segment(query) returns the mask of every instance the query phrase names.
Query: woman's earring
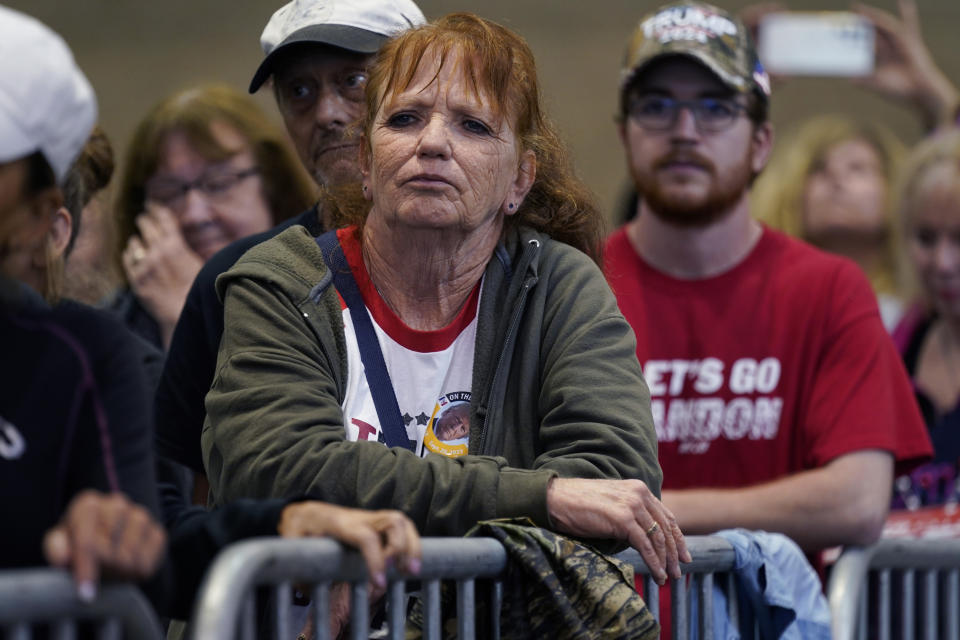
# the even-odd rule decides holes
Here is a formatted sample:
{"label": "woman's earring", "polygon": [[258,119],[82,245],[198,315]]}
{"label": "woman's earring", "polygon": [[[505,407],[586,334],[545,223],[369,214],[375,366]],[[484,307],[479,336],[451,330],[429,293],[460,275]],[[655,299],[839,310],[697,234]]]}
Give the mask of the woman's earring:
{"label": "woman's earring", "polygon": [[509,203],[508,205],[508,209],[512,210],[515,208],[515,204],[513,203]]}

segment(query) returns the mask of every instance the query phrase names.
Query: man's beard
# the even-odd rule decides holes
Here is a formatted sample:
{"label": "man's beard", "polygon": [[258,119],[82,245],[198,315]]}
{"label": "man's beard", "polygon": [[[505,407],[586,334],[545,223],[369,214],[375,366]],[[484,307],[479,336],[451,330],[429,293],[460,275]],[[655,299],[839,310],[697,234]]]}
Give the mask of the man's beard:
{"label": "man's beard", "polygon": [[[669,154],[657,162],[649,172],[633,171],[633,176],[639,196],[653,214],[668,224],[683,227],[705,227],[724,217],[743,196],[753,178],[749,158],[744,158],[743,162],[731,169],[727,175],[718,176],[715,165],[708,159],[696,154]],[[706,193],[694,195],[670,193],[670,189],[663,186],[657,174],[665,165],[676,160],[690,161],[698,165],[709,174],[711,181]]]}
{"label": "man's beard", "polygon": [[323,163],[315,162],[311,169],[312,176],[317,185],[330,188],[341,187],[349,184],[360,183],[361,177],[355,158],[357,150],[355,146],[346,150],[335,151],[336,158],[328,156]]}
{"label": "man's beard", "polygon": [[[310,159],[309,170],[316,183],[322,187],[337,187],[347,184],[359,182],[361,177],[359,172],[357,138],[340,129],[332,129],[315,132],[315,139],[311,147],[312,156]],[[332,147],[338,147],[333,150],[327,150]]]}

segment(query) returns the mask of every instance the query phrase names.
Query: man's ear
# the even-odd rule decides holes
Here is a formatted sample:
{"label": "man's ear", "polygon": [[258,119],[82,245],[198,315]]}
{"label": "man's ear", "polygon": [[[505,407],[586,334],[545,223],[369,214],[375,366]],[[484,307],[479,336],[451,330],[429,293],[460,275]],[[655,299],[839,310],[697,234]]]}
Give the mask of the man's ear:
{"label": "man's ear", "polygon": [[36,249],[32,252],[31,261],[34,267],[46,270],[50,257],[62,257],[69,242],[71,230],[72,216],[63,205],[63,197],[59,188],[49,188],[35,195],[31,205],[36,215],[41,216],[49,221],[45,228],[39,231],[44,234],[45,238],[37,238]]}
{"label": "man's ear", "polygon": [[768,161],[773,148],[774,138],[773,124],[767,121],[754,127],[751,142],[751,168],[756,176],[763,171]]}
{"label": "man's ear", "polygon": [[51,247],[58,256],[64,255],[69,244],[72,233],[73,225],[72,215],[65,207],[61,206],[55,211],[48,236]]}
{"label": "man's ear", "polygon": [[517,174],[513,183],[508,191],[506,199],[502,206],[503,211],[507,215],[511,215],[517,212],[525,197],[534,184],[536,177],[536,156],[534,152],[528,149],[522,152],[518,166]]}

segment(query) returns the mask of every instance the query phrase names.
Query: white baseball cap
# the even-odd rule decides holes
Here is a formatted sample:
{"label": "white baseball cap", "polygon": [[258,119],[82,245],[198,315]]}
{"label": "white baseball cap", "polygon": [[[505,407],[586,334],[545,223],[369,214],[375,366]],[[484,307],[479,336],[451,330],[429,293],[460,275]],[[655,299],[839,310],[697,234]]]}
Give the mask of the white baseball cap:
{"label": "white baseball cap", "polygon": [[426,23],[424,15],[412,0],[292,0],[273,14],[261,35],[261,45],[266,56],[255,73],[249,88],[250,93],[256,92],[273,71],[272,64],[278,51],[287,46],[298,43],[315,43],[326,44],[361,53],[374,54],[388,38],[403,30]]}
{"label": "white baseball cap", "polygon": [[77,66],[70,50],[62,38],[36,19],[16,11],[0,6],[0,162],[11,162],[40,151],[52,168],[58,183],[62,183],[69,169],[86,142],[96,121],[97,108],[95,95],[87,79]]}

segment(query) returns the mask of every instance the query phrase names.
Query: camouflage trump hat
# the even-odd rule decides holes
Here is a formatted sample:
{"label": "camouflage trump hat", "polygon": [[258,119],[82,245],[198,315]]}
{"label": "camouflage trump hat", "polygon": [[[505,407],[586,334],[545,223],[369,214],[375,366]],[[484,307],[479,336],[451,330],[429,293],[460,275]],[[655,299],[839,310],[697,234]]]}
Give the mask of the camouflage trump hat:
{"label": "camouflage trump hat", "polygon": [[770,80],[759,60],[751,38],[744,24],[736,16],[709,4],[692,1],[683,1],[666,5],[642,18],[629,41],[622,71],[621,91],[627,88],[640,71],[653,61],[665,56],[680,55],[690,57],[703,64],[733,90],[742,93],[754,91],[765,100],[770,96]]}

